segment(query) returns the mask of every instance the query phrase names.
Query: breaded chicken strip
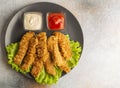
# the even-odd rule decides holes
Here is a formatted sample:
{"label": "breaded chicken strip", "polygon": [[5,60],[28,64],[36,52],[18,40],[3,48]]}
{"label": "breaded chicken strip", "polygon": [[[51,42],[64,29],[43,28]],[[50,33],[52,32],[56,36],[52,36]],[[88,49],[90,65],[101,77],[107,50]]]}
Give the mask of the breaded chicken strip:
{"label": "breaded chicken strip", "polygon": [[45,32],[42,32],[37,35],[38,40],[38,44],[36,48],[37,48],[37,53],[39,59],[40,57],[43,61],[44,63],[46,61],[48,52],[47,47],[47,37]]}
{"label": "breaded chicken strip", "polygon": [[23,62],[23,63],[21,67],[21,68],[26,71],[30,71],[28,69],[30,68],[33,63],[35,59],[36,49],[36,45],[38,45],[38,39],[36,37],[32,37],[29,42],[29,47],[27,53],[27,54],[24,59]]}
{"label": "breaded chicken strip", "polygon": [[65,70],[63,71],[68,72],[70,71],[70,69],[67,64],[63,57],[62,56],[59,50],[58,43],[58,38],[55,36],[50,36],[48,39],[48,51],[51,53],[52,57],[53,60],[55,65],[59,66],[61,70]]}
{"label": "breaded chicken strip", "polygon": [[42,71],[43,67],[43,61],[36,57],[34,62],[33,65],[31,72],[31,74],[34,78],[38,77],[40,72]]}
{"label": "breaded chicken strip", "polygon": [[54,76],[56,75],[56,73],[54,65],[51,59],[50,53],[48,51],[48,57],[45,63],[45,68],[48,73]]}
{"label": "breaded chicken strip", "polygon": [[31,73],[33,76],[33,77],[37,77],[42,70],[43,66],[43,62],[45,62],[46,61],[48,57],[47,44],[47,37],[45,32],[42,32],[37,35],[38,41],[38,45],[36,47],[36,52],[37,56],[35,57],[37,57],[34,62]]}
{"label": "breaded chicken strip", "polygon": [[58,42],[57,37],[53,36],[50,36],[48,39],[48,50],[51,54],[54,64],[58,64],[56,65],[61,66],[62,64],[62,59],[60,58],[62,58],[58,48]]}
{"label": "breaded chicken strip", "polygon": [[18,65],[20,65],[23,59],[26,54],[28,48],[29,42],[29,40],[36,34],[33,32],[28,32],[24,34],[19,44],[19,48],[17,53],[14,58],[14,63]]}
{"label": "breaded chicken strip", "polygon": [[59,66],[59,68],[67,73],[70,72],[71,69],[69,67],[66,61],[63,59],[63,65]]}
{"label": "breaded chicken strip", "polygon": [[59,32],[55,32],[53,33],[58,39],[58,43],[60,50],[61,53],[65,60],[68,60],[66,61],[70,60],[70,59],[72,56],[72,52],[70,47],[70,43],[67,37],[63,34]]}

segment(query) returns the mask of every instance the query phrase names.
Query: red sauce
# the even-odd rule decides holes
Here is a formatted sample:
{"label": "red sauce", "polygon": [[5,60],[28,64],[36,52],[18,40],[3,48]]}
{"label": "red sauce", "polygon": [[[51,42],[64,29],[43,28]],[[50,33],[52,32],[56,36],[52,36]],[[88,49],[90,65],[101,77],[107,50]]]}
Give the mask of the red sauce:
{"label": "red sauce", "polygon": [[64,16],[64,14],[60,13],[52,13],[48,14],[48,26],[50,30],[59,30],[64,29],[65,24],[64,19],[65,21]]}

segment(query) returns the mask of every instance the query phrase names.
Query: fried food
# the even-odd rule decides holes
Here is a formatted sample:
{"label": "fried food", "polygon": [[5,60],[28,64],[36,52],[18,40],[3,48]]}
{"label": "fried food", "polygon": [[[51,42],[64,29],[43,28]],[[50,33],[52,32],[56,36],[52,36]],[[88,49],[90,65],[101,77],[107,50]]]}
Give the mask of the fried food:
{"label": "fried food", "polygon": [[33,65],[31,73],[33,76],[33,77],[37,77],[42,70],[43,66],[43,62],[45,62],[46,61],[48,57],[47,44],[47,37],[45,32],[42,32],[40,33],[36,36],[38,40],[38,45],[36,47],[36,53],[37,55]]}
{"label": "fried food", "polygon": [[59,65],[59,68],[67,73],[70,72],[71,69],[69,67],[66,61],[63,59],[63,63],[60,67]]}
{"label": "fried food", "polygon": [[50,53],[48,51],[48,57],[45,63],[45,68],[48,73],[54,76],[56,75],[56,73],[54,65],[51,59]]}
{"label": "fried food", "polygon": [[48,55],[46,54],[48,54],[47,45],[47,37],[45,32],[42,32],[37,35],[38,40],[38,44],[36,48],[37,48],[37,53],[39,59],[40,57],[43,61],[44,63],[46,60]]}
{"label": "fried food", "polygon": [[54,64],[60,67],[60,69],[66,71],[64,72],[69,72],[70,70],[70,69],[66,63],[66,62],[62,56],[59,50],[58,43],[58,38],[55,36],[50,36],[48,39],[48,51],[51,53]]}
{"label": "fried food", "polygon": [[62,64],[62,59],[60,58],[62,58],[60,54],[58,46],[58,42],[57,37],[53,36],[50,36],[48,39],[48,51],[51,53],[54,64],[58,64],[56,65],[61,66]]}
{"label": "fried food", "polygon": [[59,32],[55,32],[53,33],[58,39],[58,43],[60,50],[61,53],[65,60],[68,60],[66,61],[70,60],[71,56],[72,58],[72,51],[71,50],[69,41],[65,35]]}
{"label": "fried food", "polygon": [[43,67],[43,61],[41,60],[36,56],[35,60],[33,64],[33,66],[31,70],[31,74],[34,78],[38,77],[40,72],[42,71]]}
{"label": "fried food", "polygon": [[33,32],[28,32],[24,34],[19,44],[19,48],[17,53],[14,58],[14,63],[18,65],[20,65],[23,59],[26,54],[28,48],[29,42],[29,40],[36,34]]}
{"label": "fried food", "polygon": [[55,76],[56,74],[55,66],[58,66],[59,68],[67,73],[71,70],[68,65],[67,62],[71,58],[72,54],[70,47],[69,41],[65,35],[59,32],[55,32],[47,39],[46,33],[45,32],[41,32],[35,36],[34,37],[35,33],[33,32],[26,32],[28,33],[24,34],[19,44],[19,49],[14,59],[15,64],[16,64],[21,67],[21,69],[27,72],[30,72],[31,74],[34,78],[38,77],[44,66],[47,73],[52,75]]}
{"label": "fried food", "polygon": [[29,47],[27,53],[27,54],[24,59],[23,62],[22,66],[21,67],[22,69],[27,71],[31,66],[33,63],[35,59],[36,49],[36,45],[38,45],[38,39],[36,37],[32,37],[29,42]]}

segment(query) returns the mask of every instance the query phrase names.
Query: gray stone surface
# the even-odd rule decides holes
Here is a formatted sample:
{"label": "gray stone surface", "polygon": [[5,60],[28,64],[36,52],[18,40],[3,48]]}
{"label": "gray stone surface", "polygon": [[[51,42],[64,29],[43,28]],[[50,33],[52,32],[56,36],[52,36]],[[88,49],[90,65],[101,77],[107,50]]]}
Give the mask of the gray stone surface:
{"label": "gray stone surface", "polygon": [[[63,6],[72,12],[79,21],[83,30],[84,36],[84,48],[83,53],[81,59],[76,67],[69,73],[65,76],[59,80],[57,84],[49,86],[44,85],[40,85],[29,79],[23,76],[12,70],[10,66],[7,63],[6,57],[1,50],[2,46],[0,46],[0,88],[119,88],[120,86],[120,53],[120,1],[118,0],[1,0],[0,3],[0,35],[1,35],[4,27],[7,22],[8,18],[12,16],[13,14],[14,13],[22,7],[29,4],[41,1],[50,1],[59,4]],[[2,40],[1,36],[0,38],[0,42]]]}

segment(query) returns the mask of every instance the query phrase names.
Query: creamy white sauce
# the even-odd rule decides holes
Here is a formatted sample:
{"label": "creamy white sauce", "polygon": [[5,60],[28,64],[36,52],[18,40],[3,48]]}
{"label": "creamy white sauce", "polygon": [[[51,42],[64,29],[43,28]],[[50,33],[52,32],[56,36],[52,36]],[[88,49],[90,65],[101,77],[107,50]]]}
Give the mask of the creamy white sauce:
{"label": "creamy white sauce", "polygon": [[38,12],[28,12],[24,13],[24,28],[28,30],[40,30],[42,27],[42,14]]}

